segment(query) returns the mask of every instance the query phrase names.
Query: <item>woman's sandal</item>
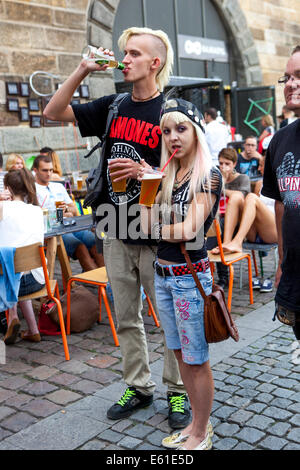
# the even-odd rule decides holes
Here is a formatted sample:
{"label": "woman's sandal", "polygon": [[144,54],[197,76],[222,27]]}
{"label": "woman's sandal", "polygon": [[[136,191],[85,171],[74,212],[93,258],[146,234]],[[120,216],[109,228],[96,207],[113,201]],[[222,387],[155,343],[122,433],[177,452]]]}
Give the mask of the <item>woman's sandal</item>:
{"label": "woman's sandal", "polygon": [[26,341],[35,342],[39,342],[41,341],[41,337],[39,333],[31,335],[30,334],[26,334],[26,331],[21,331],[20,335],[21,339],[25,340]]}

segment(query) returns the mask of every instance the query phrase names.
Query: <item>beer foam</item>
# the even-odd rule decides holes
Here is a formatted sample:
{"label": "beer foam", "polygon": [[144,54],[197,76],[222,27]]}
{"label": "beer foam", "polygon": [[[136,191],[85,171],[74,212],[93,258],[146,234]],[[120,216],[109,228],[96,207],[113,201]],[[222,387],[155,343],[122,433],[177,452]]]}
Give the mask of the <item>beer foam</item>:
{"label": "beer foam", "polygon": [[161,174],[157,173],[145,173],[142,178],[142,180],[146,180],[161,179],[162,177],[162,172]]}

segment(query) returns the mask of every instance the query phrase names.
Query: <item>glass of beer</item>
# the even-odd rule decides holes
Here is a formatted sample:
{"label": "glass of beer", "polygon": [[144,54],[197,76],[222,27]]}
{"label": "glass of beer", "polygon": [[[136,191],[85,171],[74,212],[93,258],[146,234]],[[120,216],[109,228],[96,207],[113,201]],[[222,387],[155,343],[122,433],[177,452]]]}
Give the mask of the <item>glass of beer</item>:
{"label": "glass of beer", "polygon": [[159,171],[147,169],[142,178],[141,189],[139,201],[139,204],[151,207],[154,203],[157,192],[162,179],[163,173]]}
{"label": "glass of beer", "polygon": [[64,204],[64,201],[55,201],[56,210],[58,208],[63,204]]}
{"label": "glass of beer", "polygon": [[[110,169],[110,175],[112,186],[113,191],[116,193],[122,193],[126,192],[126,186],[127,180],[128,179],[124,178],[119,181],[114,181],[113,177],[113,173],[120,170],[120,168]],[[108,163],[112,161],[114,161],[114,159],[108,159]]]}
{"label": "glass of beer", "polygon": [[82,189],[83,181],[82,177],[78,177],[77,180],[77,189],[80,190]]}

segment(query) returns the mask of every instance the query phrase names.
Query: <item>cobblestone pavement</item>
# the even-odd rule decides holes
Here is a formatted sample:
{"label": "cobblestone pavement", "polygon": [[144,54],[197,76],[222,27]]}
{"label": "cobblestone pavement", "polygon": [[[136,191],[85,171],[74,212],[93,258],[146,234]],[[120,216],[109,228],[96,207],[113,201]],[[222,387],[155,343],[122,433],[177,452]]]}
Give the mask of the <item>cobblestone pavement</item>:
{"label": "cobblestone pavement", "polygon": [[[157,386],[153,405],[137,412],[127,419],[114,422],[106,418],[106,410],[111,404],[119,399],[125,388],[122,378],[121,350],[115,347],[107,320],[86,332],[72,335],[68,338],[71,360],[65,361],[60,337],[44,337],[42,342],[33,344],[20,341],[6,348],[6,364],[0,365],[0,449],[27,449],[162,450],[161,439],[171,432],[167,422],[166,391],[161,382],[163,348],[160,330],[155,327],[153,321],[145,312],[145,320],[152,373]],[[214,427],[213,448],[217,450],[239,450],[262,449],[287,450],[300,449],[300,346],[296,343],[290,328],[272,320],[274,306],[271,300],[274,294],[254,293],[255,304],[248,306],[249,299],[246,285],[240,290],[236,278],[234,290],[232,311],[237,321],[241,339],[237,344],[231,340],[210,346],[211,363],[215,382],[215,396],[211,420]],[[272,259],[264,262],[265,274],[271,276],[273,268]]]}

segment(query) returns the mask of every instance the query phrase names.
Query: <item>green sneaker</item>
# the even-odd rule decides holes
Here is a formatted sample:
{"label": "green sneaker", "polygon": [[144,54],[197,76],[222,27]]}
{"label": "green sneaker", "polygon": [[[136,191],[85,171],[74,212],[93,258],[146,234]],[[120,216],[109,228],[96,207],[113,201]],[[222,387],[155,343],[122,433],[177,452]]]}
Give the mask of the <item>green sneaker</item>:
{"label": "green sneaker", "polygon": [[138,391],[133,387],[128,387],[118,402],[111,406],[107,412],[107,418],[115,420],[126,418],[130,416],[135,410],[149,406],[153,401],[153,395],[145,395]]}
{"label": "green sneaker", "polygon": [[171,392],[173,393],[168,393],[167,397],[169,409],[168,416],[168,423],[171,428],[176,429],[180,429],[185,428],[188,424],[190,420],[190,414],[188,396],[184,393]]}

